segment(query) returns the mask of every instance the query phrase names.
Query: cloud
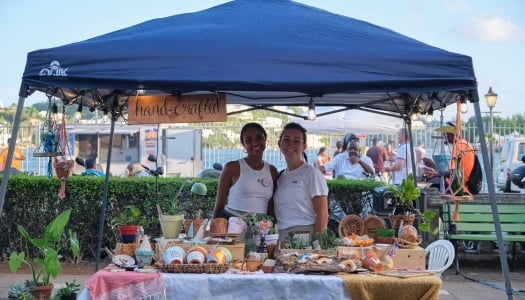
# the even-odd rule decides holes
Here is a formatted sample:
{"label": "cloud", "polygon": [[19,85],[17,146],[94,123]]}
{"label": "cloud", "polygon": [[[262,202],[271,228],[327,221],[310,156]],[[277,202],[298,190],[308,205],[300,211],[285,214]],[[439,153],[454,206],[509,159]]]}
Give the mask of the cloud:
{"label": "cloud", "polygon": [[510,7],[500,7],[496,8],[490,7],[485,7],[477,5],[470,5],[468,1],[457,0],[453,1],[444,1],[444,9],[449,12],[458,22],[450,28],[450,32],[455,35],[459,35],[460,38],[469,40],[489,43],[512,42],[525,42],[525,29],[520,27],[506,16]]}
{"label": "cloud", "polygon": [[521,42],[525,41],[525,33],[517,26],[510,21],[498,16],[484,17],[478,16],[474,16],[471,20],[458,23],[452,30],[457,32],[462,36],[470,40],[485,42]]}

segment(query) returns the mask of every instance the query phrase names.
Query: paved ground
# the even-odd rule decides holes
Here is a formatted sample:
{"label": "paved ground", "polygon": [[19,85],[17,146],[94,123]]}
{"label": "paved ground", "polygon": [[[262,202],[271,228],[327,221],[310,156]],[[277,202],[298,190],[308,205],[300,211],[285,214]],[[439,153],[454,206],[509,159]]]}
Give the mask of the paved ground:
{"label": "paved ground", "polygon": [[[512,287],[514,291],[510,298],[506,293],[504,277],[499,266],[499,261],[496,255],[478,255],[465,256],[460,260],[461,272],[457,276],[455,270],[451,268],[442,275],[443,283],[439,299],[444,300],[467,299],[484,300],[507,299],[512,299],[525,300],[525,260],[522,258],[515,263],[515,271],[510,273]],[[66,282],[74,279],[82,285],[86,282],[94,270],[94,264],[89,264],[79,268],[75,267],[65,270],[68,274],[61,275],[53,281],[55,284],[55,290]],[[30,274],[12,274],[6,269],[5,262],[0,262],[0,299],[7,299],[7,291],[11,282],[24,280],[30,278]]]}

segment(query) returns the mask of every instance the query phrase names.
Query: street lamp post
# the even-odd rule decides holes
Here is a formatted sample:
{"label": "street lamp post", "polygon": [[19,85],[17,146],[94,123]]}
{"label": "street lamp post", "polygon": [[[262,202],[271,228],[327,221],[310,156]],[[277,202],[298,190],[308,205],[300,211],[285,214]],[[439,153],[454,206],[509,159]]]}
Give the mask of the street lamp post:
{"label": "street lamp post", "polygon": [[486,103],[489,108],[490,128],[489,126],[490,140],[489,148],[490,152],[490,166],[491,168],[490,173],[493,178],[494,176],[494,164],[493,159],[494,155],[493,148],[493,133],[494,135],[493,129],[494,131],[493,124],[493,108],[495,107],[497,100],[497,94],[493,92],[492,87],[490,87],[489,90],[485,96]]}

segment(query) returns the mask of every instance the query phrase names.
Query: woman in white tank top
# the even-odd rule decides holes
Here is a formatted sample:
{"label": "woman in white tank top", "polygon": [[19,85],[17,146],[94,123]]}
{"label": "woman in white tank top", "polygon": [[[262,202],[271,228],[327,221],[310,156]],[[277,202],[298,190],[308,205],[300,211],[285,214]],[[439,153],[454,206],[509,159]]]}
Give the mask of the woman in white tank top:
{"label": "woman in white tank top", "polygon": [[263,127],[257,123],[248,123],[241,129],[240,140],[245,149],[247,156],[241,159],[228,162],[224,167],[219,180],[215,205],[213,215],[214,218],[220,217],[227,218],[247,212],[254,212],[273,215],[273,205],[271,201],[273,194],[274,186],[277,175],[277,169],[272,165],[263,161],[262,157],[265,149],[266,149],[267,135]]}

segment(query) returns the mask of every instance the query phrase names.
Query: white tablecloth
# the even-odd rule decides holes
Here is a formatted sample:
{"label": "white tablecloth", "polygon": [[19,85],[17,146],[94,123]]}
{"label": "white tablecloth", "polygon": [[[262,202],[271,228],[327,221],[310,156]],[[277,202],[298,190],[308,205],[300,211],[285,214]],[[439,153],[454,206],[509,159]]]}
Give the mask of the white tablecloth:
{"label": "white tablecloth", "polygon": [[[298,299],[302,300],[311,299],[349,299],[342,278],[334,275],[309,275],[274,273],[269,275],[264,273],[247,275],[239,274],[184,274],[162,273],[162,277],[166,285],[166,291],[167,299],[211,299],[215,300],[226,299]],[[90,300],[89,292],[84,288],[77,299]]]}

